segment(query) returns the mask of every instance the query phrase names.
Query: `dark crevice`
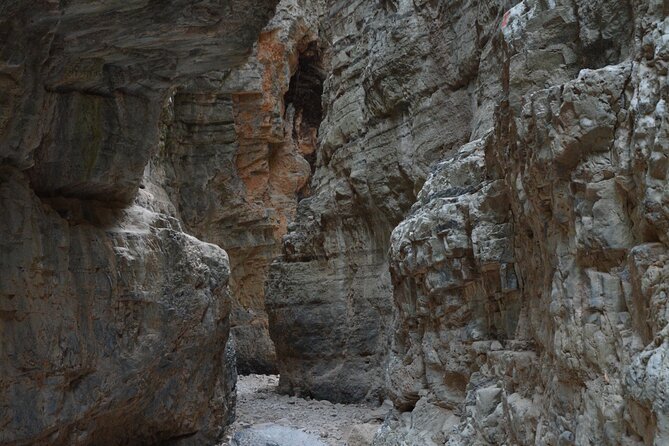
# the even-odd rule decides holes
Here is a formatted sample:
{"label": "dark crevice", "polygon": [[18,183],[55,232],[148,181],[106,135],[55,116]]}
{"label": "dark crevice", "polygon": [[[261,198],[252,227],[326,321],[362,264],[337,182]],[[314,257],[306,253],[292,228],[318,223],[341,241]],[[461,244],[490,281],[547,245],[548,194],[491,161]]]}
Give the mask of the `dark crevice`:
{"label": "dark crevice", "polygon": [[[284,101],[287,110],[289,103],[293,105],[297,116],[301,116],[301,123],[306,127],[318,129],[322,118],[322,109],[321,98],[323,91],[324,73],[321,60],[321,53],[316,41],[309,43],[306,49],[300,53],[296,72],[292,77],[289,84],[289,88],[284,97]],[[294,136],[299,136],[295,133],[300,130],[294,126]]]}
{"label": "dark crevice", "polygon": [[[289,88],[284,97],[286,116],[292,107],[294,113],[292,120],[292,137],[305,160],[309,163],[312,175],[314,171],[317,159],[316,151],[318,132],[323,116],[322,102],[323,86],[325,75],[321,58],[321,51],[316,41],[312,41],[300,53],[297,68],[289,83]],[[311,195],[311,191],[308,183],[298,191],[297,196],[298,201]]]}

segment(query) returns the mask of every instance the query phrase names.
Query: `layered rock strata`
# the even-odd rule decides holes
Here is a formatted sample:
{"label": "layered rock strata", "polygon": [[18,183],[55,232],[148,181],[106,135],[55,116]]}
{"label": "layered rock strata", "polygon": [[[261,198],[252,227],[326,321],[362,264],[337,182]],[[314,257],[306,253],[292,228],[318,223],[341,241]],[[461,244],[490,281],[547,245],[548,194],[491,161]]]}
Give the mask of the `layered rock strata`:
{"label": "layered rock strata", "polygon": [[252,55],[244,66],[226,73],[212,73],[177,90],[167,125],[164,161],[167,171],[167,188],[187,229],[199,238],[225,248],[230,256],[233,303],[231,319],[233,333],[236,340],[239,373],[273,373],[277,370],[276,353],[268,331],[268,320],[265,308],[265,283],[269,265],[281,252],[281,241],[289,222],[294,218],[298,199],[309,195],[308,181],[311,175],[317,133],[321,117],[322,70],[317,42],[318,5],[291,0],[281,2],[274,17],[261,33]]}
{"label": "layered rock strata", "polygon": [[[328,2],[321,32],[327,73],[323,94],[324,114],[320,129],[315,171],[312,182],[312,196],[300,201],[296,219],[284,241],[284,258],[271,266],[266,297],[271,331],[277,348],[282,389],[339,401],[350,401],[377,397],[382,387],[382,365],[387,351],[392,307],[392,291],[387,258],[390,233],[408,211],[431,163],[446,151],[466,141],[469,136],[470,98],[466,90],[457,88],[471,75],[464,69],[448,78],[442,75],[453,62],[442,50],[458,38],[451,25],[458,20],[457,12],[444,21],[436,21],[428,4],[402,5],[412,11],[399,11],[391,2]],[[453,132],[445,134],[434,123],[453,117]],[[449,55],[456,60],[467,57],[465,53]]]}
{"label": "layered rock strata", "polygon": [[[607,4],[568,5],[522,2],[502,19],[500,45],[505,53],[502,76],[507,79],[491,132],[442,161],[428,179],[411,214],[393,232],[391,252],[397,330],[388,367],[388,390],[399,408],[414,410],[389,421],[376,444],[476,444],[514,442],[520,444],[661,444],[667,441],[664,406],[666,383],[661,364],[666,354],[666,322],[657,321],[667,311],[654,280],[662,281],[666,236],[658,204],[662,199],[657,185],[665,181],[661,162],[669,144],[664,136],[663,97],[666,23],[662,5],[640,3],[617,9]],[[650,263],[654,264],[653,280],[646,276]]]}
{"label": "layered rock strata", "polygon": [[[669,442],[669,356],[667,172],[667,123],[668,5],[660,0],[521,1],[361,0],[283,1],[267,26],[272,4],[237,0],[230,2],[42,2],[30,7],[14,2],[0,3],[2,105],[0,112],[0,234],[0,305],[0,444],[213,443],[234,411],[234,360],[227,327],[236,333],[241,371],[281,371],[281,391],[342,402],[390,397],[395,407],[373,441],[377,445],[588,444],[660,445]],[[236,297],[230,303],[228,281]]]}
{"label": "layered rock strata", "polygon": [[279,355],[283,389],[345,401],[380,395],[384,365],[392,329],[392,284],[388,269],[388,251],[391,231],[407,215],[434,162],[490,129],[494,107],[500,97],[503,80],[497,70],[501,54],[489,48],[490,58],[479,68],[483,46],[490,42],[503,12],[502,5],[434,2],[330,2],[320,28],[327,74],[323,98],[325,114],[320,129],[312,196],[300,202],[297,218],[285,240],[283,259],[271,267],[266,299]]}
{"label": "layered rock strata", "polygon": [[0,2],[0,33],[4,45],[0,55],[0,82],[3,92],[0,104],[0,247],[0,444],[151,444],[167,441],[176,444],[213,444],[234,415],[234,349],[227,347],[230,308],[228,255],[221,249],[186,234],[162,185],[165,180],[159,161],[151,158],[158,152],[162,110],[173,86],[211,70],[231,69],[243,63],[274,8],[272,1],[174,1],[164,2]]}
{"label": "layered rock strata", "polygon": [[283,257],[271,267],[266,299],[284,390],[338,400],[350,400],[377,395],[382,376],[397,410],[377,436],[374,444],[663,444],[666,440],[667,346],[666,271],[666,124],[667,6],[661,2],[438,2],[328,2],[321,32],[327,71],[312,196],[299,202],[296,220],[284,240]]}

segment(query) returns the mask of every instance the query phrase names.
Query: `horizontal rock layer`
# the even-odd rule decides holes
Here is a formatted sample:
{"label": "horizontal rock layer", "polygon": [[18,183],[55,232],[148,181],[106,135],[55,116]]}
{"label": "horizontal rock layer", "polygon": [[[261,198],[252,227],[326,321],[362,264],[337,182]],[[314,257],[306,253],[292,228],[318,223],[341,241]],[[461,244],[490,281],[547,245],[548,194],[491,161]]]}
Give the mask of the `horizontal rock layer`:
{"label": "horizontal rock layer", "polygon": [[211,73],[177,89],[166,132],[166,141],[162,164],[166,165],[167,189],[187,230],[200,238],[225,248],[231,259],[231,288],[233,296],[232,330],[236,340],[239,373],[274,373],[277,369],[275,349],[268,332],[268,317],[264,306],[265,282],[270,262],[280,254],[282,237],[288,224],[294,217],[298,199],[309,194],[307,183],[311,173],[310,163],[315,147],[320,108],[322,84],[314,24],[317,12],[312,5],[301,6],[292,0],[280,3],[274,16],[262,32],[248,61],[229,73]]}

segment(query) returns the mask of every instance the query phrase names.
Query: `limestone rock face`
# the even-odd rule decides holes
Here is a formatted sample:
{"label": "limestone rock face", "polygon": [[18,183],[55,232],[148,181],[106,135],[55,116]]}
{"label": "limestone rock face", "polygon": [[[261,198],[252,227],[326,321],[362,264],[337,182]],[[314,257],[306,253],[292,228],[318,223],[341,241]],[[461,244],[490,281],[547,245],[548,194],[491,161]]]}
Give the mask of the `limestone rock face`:
{"label": "limestone rock face", "polygon": [[[329,1],[320,27],[327,74],[323,93],[324,115],[320,128],[315,172],[311,184],[312,196],[300,202],[296,218],[284,241],[284,257],[270,268],[266,298],[271,330],[277,349],[283,389],[344,401],[380,395],[392,329],[393,295],[388,256],[391,232],[409,211],[433,164],[471,139],[477,139],[491,131],[494,107],[500,101],[504,80],[498,68],[503,54],[499,39],[493,39],[503,12],[503,5],[495,3],[459,2],[357,2]],[[484,49],[489,57],[479,65]]]}
{"label": "limestone rock face", "polygon": [[[667,441],[665,418],[666,373],[658,372],[666,355],[666,305],[656,282],[663,276],[667,234],[658,202],[666,186],[663,159],[669,148],[665,133],[664,103],[667,27],[663,6],[635,3],[633,13],[620,8],[607,24],[594,21],[613,10],[607,3],[588,3],[585,15],[568,5],[522,2],[504,16],[499,44],[505,49],[501,77],[509,79],[489,133],[463,146],[435,166],[409,216],[392,232],[390,261],[396,313],[394,338],[387,370],[387,390],[398,408],[412,414],[390,419],[374,444],[477,444],[514,442],[520,444],[661,444]],[[596,58],[584,31],[598,29],[599,36],[618,35],[619,39],[597,44],[599,54]],[[562,42],[570,42],[573,31],[580,32],[576,48],[562,43],[550,24],[559,24]],[[548,49],[563,55],[553,60],[545,54]],[[526,72],[530,60],[542,65]],[[636,28],[633,38],[622,25]],[[576,54],[569,60],[564,57],[572,47]]]}
{"label": "limestone rock face", "polygon": [[[324,114],[320,129],[315,172],[311,183],[312,195],[300,201],[296,219],[285,239],[283,259],[271,266],[266,297],[271,333],[276,345],[283,389],[340,401],[348,401],[381,395],[382,367],[387,352],[392,309],[392,287],[387,265],[390,233],[408,211],[429,171],[429,164],[467,140],[471,131],[470,98],[465,88],[459,88],[472,73],[466,65],[449,77],[442,76],[454,59],[468,60],[476,50],[471,41],[462,46],[460,53],[446,54],[447,42],[458,40],[454,27],[474,26],[474,19],[466,10],[452,7],[437,20],[429,3],[355,2],[329,2],[321,30],[327,74],[323,93]],[[445,133],[432,123],[453,118],[452,132]]]}
{"label": "limestone rock face", "polygon": [[2,444],[101,444],[150,443],[185,434],[194,434],[192,441],[213,441],[223,425],[233,414],[234,394],[228,376],[229,365],[223,349],[228,335],[230,303],[227,289],[229,266],[225,251],[183,233],[177,220],[135,205],[121,211],[55,198],[46,204],[33,193],[24,174],[3,167],[0,200],[9,217],[2,220],[2,326],[3,377],[2,400]]}
{"label": "limestone rock face", "polygon": [[222,2],[177,0],[164,2],[128,1],[0,2],[0,31],[3,47],[0,56],[0,209],[0,400],[0,444],[153,444],[168,441],[175,444],[214,444],[234,415],[235,357],[229,338],[230,298],[228,288],[231,265],[223,249],[187,234],[164,187],[168,177],[161,158],[161,115],[173,87],[211,70],[229,70],[244,63],[276,3],[271,1],[237,0]]}
{"label": "limestone rock face", "polygon": [[[318,0],[262,0],[0,2],[0,210],[0,402],[0,444],[214,444],[234,413],[235,361],[242,372],[280,372],[280,391],[340,402],[390,398],[394,406],[380,429],[368,428],[358,440],[376,445],[661,445],[669,443],[669,187],[669,117],[669,4],[660,0]],[[273,428],[234,441],[275,441]]]}
{"label": "limestone rock face", "polygon": [[133,198],[157,136],[159,118],[166,89],[180,80],[215,69],[223,69],[241,64],[249,53],[250,46],[272,11],[274,2],[233,0],[217,6],[213,2],[176,0],[162,3],[135,0],[130,2],[82,1],[68,2],[66,6],[47,1],[34,4],[6,1],[1,4],[3,41],[8,43],[0,61],[4,90],[1,125],[2,159],[22,169],[31,168],[33,187],[42,195],[61,195],[128,202]]}
{"label": "limestone rock face", "polygon": [[295,0],[284,0],[278,5],[276,14],[263,30],[247,63],[229,73],[213,73],[181,87],[176,92],[167,130],[162,164],[166,167],[167,189],[177,207],[177,212],[189,231],[202,239],[225,248],[230,255],[233,304],[231,321],[236,340],[239,373],[275,373],[277,369],[275,349],[268,332],[268,320],[265,308],[265,283],[270,262],[281,253],[281,240],[295,214],[298,198],[309,195],[308,181],[312,170],[309,160],[314,157],[317,130],[320,122],[322,83],[317,34],[318,3],[302,5]]}
{"label": "limestone rock face", "polygon": [[397,409],[375,437],[376,445],[415,444],[664,444],[667,440],[667,347],[666,268],[667,250],[666,174],[668,150],[666,109],[668,40],[667,4],[653,1],[521,1],[427,2],[417,1],[345,2],[327,1],[320,33],[326,72],[323,97],[324,111],[310,196],[302,200],[284,241],[283,256],[270,267],[265,301],[284,391],[343,401],[388,394]]}

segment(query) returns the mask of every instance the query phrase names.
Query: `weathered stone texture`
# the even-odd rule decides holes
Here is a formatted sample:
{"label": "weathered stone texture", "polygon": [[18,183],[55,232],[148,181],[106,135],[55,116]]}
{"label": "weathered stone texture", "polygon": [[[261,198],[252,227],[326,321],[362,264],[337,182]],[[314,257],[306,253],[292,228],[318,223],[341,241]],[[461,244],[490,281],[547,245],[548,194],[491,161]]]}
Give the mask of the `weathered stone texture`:
{"label": "weathered stone texture", "polygon": [[184,234],[176,220],[134,205],[122,211],[110,210],[95,204],[58,199],[44,203],[30,189],[24,174],[3,167],[0,200],[9,217],[2,220],[2,309],[3,386],[0,394],[3,429],[0,444],[100,444],[150,443],[192,433],[194,442],[212,442],[234,412],[226,368],[230,367],[223,350],[228,335],[230,306],[227,288],[229,268],[225,251]]}
{"label": "weathered stone texture", "polygon": [[338,400],[358,399],[378,394],[381,375],[397,410],[376,438],[376,444],[662,444],[666,442],[667,349],[666,268],[667,250],[666,173],[669,144],[666,135],[667,6],[664,2],[624,1],[422,2],[398,1],[328,2],[321,32],[327,71],[312,196],[299,202],[296,219],[285,238],[283,257],[270,268],[266,300],[284,390]]}
{"label": "weathered stone texture", "polygon": [[177,206],[177,211],[189,231],[202,239],[225,248],[231,259],[231,288],[233,296],[232,330],[236,340],[239,373],[276,373],[276,351],[269,335],[267,314],[265,310],[265,286],[269,265],[281,252],[281,239],[295,214],[298,198],[309,195],[307,183],[312,171],[308,158],[313,157],[318,129],[322,86],[316,26],[319,12],[317,3],[304,5],[290,0],[281,2],[274,17],[261,33],[251,57],[245,65],[228,73],[214,73],[176,90],[172,117],[167,129],[164,162],[167,167],[167,188]]}
{"label": "weathered stone texture", "polygon": [[[39,2],[31,9],[18,2],[0,2],[0,37],[8,43],[0,52],[0,203],[6,211],[0,218],[0,346],[0,444],[212,443],[232,414],[234,370],[227,326],[232,325],[242,371],[281,371],[280,390],[339,402],[390,397],[396,406],[373,441],[377,445],[588,444],[661,445],[669,442],[669,271],[668,126],[669,6],[663,0],[459,0],[283,0],[268,24],[271,5],[258,1],[236,0],[229,2]],[[227,281],[236,297],[228,301]]]}
{"label": "weathered stone texture", "polygon": [[151,444],[168,441],[178,444],[213,444],[234,415],[235,354],[228,342],[230,303],[228,288],[230,269],[225,251],[186,234],[163,185],[168,177],[159,157],[161,113],[172,88],[210,70],[229,70],[244,63],[276,3],[270,1],[162,1],[0,2],[0,86],[0,253],[0,444]]}
{"label": "weathered stone texture", "polygon": [[[393,232],[391,254],[397,326],[388,368],[388,390],[399,408],[413,412],[388,420],[385,430],[376,437],[376,444],[477,444],[514,442],[521,444],[663,444],[666,440],[666,373],[660,372],[666,353],[666,323],[656,320],[667,312],[657,280],[663,281],[666,238],[657,184],[665,177],[661,160],[669,148],[664,129],[663,103],[666,26],[662,5],[646,4],[620,5],[608,24],[592,18],[607,16],[610,5],[591,1],[584,16],[570,5],[523,2],[512,9],[502,30],[505,52],[502,77],[509,79],[488,136],[459,148],[457,155],[440,162],[427,181],[412,212]],[[563,43],[581,36],[571,44],[555,43],[548,20],[558,14]],[[545,50],[559,44],[562,56],[551,60]],[[583,37],[598,29],[602,40],[598,44]],[[529,61],[536,59],[546,70],[527,69]],[[653,280],[646,273],[650,263],[654,264]],[[568,47],[575,52],[571,59],[564,58]]]}
{"label": "weathered stone texture", "polygon": [[[282,387],[287,390],[345,401],[378,395],[382,385],[382,371],[391,319],[391,286],[387,259],[390,231],[402,218],[415,200],[415,194],[428,174],[428,165],[469,138],[473,112],[467,79],[473,74],[466,65],[450,77],[443,76],[452,60],[468,60],[476,55],[476,44],[463,45],[457,54],[446,54],[447,42],[455,42],[473,19],[454,6],[436,20],[436,12],[427,4],[358,1],[354,2],[329,2],[321,33],[328,76],[325,81],[323,100],[325,114],[320,128],[316,167],[312,182],[312,196],[300,202],[295,222],[284,241],[284,259],[271,267],[266,298],[272,335],[277,348]],[[444,133],[434,122],[454,120],[453,132]]]}

